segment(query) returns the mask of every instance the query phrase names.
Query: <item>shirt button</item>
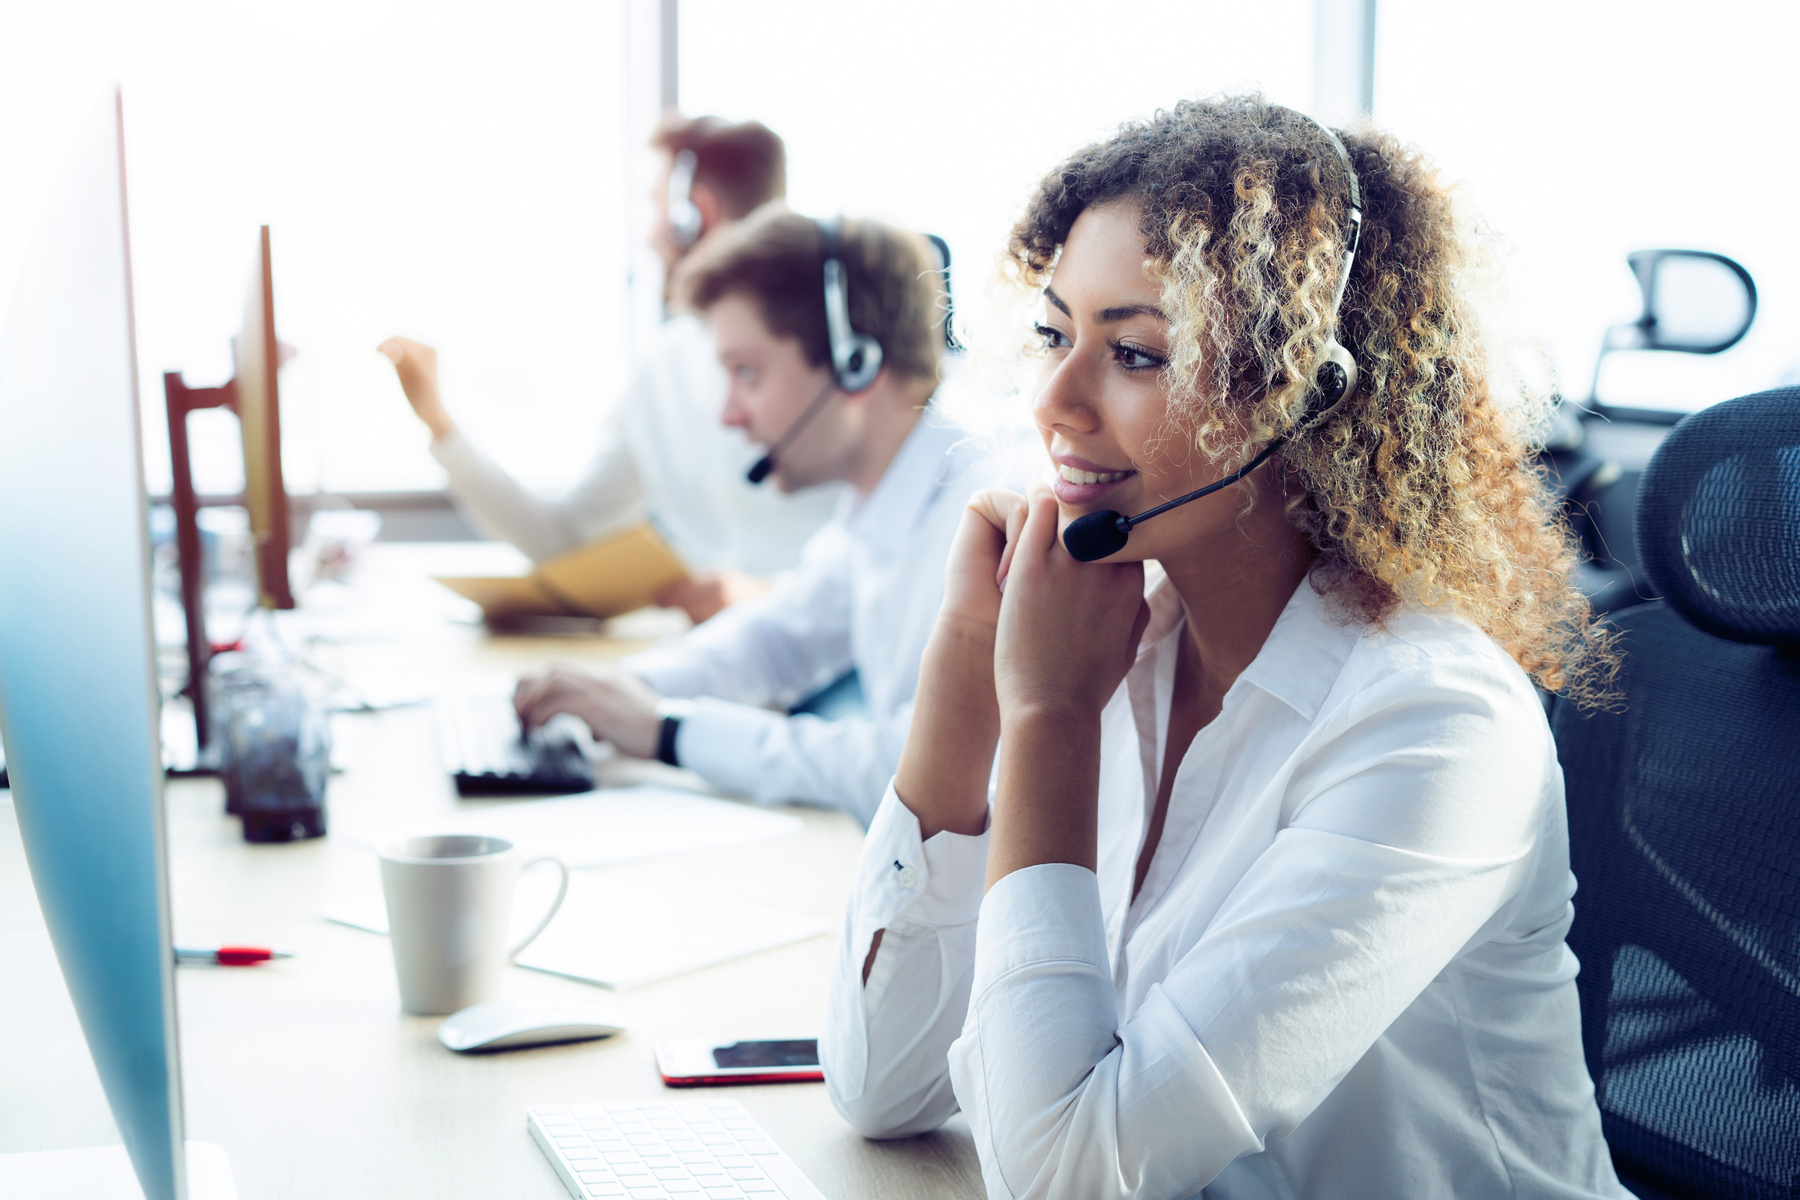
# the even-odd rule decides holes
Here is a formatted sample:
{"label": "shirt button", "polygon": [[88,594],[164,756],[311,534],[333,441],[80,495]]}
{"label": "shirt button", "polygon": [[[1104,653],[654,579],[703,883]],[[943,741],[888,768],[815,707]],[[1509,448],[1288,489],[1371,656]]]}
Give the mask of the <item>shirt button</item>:
{"label": "shirt button", "polygon": [[916,870],[910,866],[903,866],[898,873],[898,880],[901,886],[910,890],[917,886],[918,879]]}

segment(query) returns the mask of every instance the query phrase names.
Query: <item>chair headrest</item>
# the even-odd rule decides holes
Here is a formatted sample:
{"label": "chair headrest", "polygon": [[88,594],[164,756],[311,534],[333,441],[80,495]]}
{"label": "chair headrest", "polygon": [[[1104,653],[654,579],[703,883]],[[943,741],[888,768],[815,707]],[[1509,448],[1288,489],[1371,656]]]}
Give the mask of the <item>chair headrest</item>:
{"label": "chair headrest", "polygon": [[1720,403],[1683,419],[1667,436],[1645,470],[1637,493],[1636,532],[1640,557],[1654,587],[1688,622],[1713,635],[1740,642],[1787,646],[1800,645],[1800,388],[1783,388]]}

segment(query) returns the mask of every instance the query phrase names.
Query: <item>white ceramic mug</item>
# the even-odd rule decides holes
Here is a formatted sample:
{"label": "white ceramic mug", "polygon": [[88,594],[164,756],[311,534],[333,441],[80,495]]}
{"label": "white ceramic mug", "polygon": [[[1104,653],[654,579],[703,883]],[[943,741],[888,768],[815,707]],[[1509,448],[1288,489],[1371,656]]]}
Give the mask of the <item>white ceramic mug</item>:
{"label": "white ceramic mug", "polygon": [[[403,1009],[416,1014],[446,1014],[499,997],[504,969],[550,923],[566,895],[570,871],[558,858],[546,856],[526,861],[514,843],[496,837],[451,834],[407,838],[379,852],[390,939]],[[555,900],[527,936],[514,945],[507,946],[515,885],[522,872],[547,861],[557,867],[562,877]]]}

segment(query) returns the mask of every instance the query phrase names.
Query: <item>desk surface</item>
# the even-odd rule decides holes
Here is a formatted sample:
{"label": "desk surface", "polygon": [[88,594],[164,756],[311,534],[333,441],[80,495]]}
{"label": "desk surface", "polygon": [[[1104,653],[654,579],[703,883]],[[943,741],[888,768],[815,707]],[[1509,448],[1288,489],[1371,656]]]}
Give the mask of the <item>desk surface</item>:
{"label": "desk surface", "polygon": [[[243,843],[215,779],[181,779],[167,787],[176,932],[179,940],[272,943],[297,951],[294,960],[248,969],[184,968],[177,974],[189,1134],[227,1148],[241,1197],[567,1196],[524,1126],[527,1104],[668,1096],[655,1070],[652,1047],[671,1037],[780,1034],[820,1027],[834,939],[822,937],[611,997],[632,1025],[629,1033],[601,1041],[466,1057],[444,1050],[434,1037],[438,1019],[401,1014],[386,939],[327,923],[318,912],[372,870],[368,854],[330,840],[260,847]],[[0,1113],[0,1153],[116,1143],[118,1138],[54,957],[29,880],[10,799],[0,791]],[[838,1117],[818,1083],[732,1090],[829,1198],[981,1196],[973,1145],[959,1118],[935,1134],[886,1144],[862,1140]],[[804,832],[779,841],[611,867],[611,878],[824,917],[837,929],[861,834],[846,815],[797,809]],[[341,717],[336,726],[345,770],[331,781],[332,818],[387,824],[452,812],[459,804],[437,761],[429,709],[417,707]],[[502,639],[435,617],[399,623],[388,634],[314,648],[350,678],[405,671],[427,688],[471,673],[516,671],[557,659],[605,659],[636,647],[619,638]],[[445,611],[418,571],[423,552],[381,547],[363,584],[377,583],[387,602]],[[596,996],[587,985],[517,968],[507,976],[508,998],[551,1001]],[[655,764],[616,763],[614,778],[656,778]]]}

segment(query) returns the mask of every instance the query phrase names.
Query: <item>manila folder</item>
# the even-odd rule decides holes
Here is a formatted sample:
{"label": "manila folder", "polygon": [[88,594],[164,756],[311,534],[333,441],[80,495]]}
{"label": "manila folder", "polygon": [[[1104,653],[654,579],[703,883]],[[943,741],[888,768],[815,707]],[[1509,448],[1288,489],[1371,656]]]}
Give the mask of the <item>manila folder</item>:
{"label": "manila folder", "polygon": [[480,605],[489,619],[534,616],[586,616],[607,618],[645,607],[667,586],[686,577],[686,571],[679,558],[650,524],[642,524],[605,540],[572,550],[542,563],[527,577],[437,577],[439,582]]}

